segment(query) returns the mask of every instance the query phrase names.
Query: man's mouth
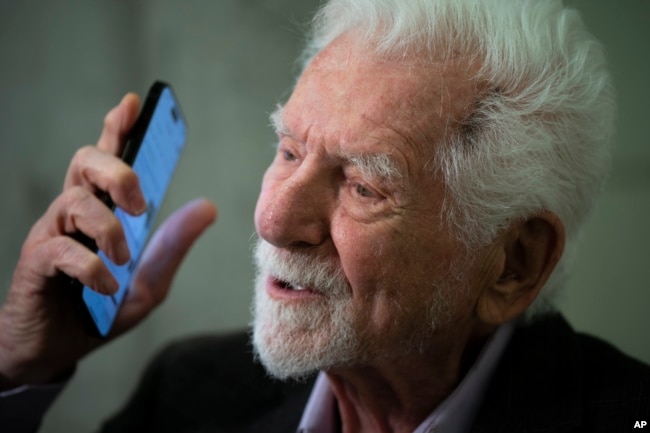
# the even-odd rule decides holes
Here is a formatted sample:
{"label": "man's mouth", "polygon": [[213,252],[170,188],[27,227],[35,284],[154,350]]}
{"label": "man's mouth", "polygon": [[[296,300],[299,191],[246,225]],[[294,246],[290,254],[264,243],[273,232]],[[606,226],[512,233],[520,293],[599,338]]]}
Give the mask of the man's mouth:
{"label": "man's mouth", "polygon": [[274,277],[270,277],[268,281],[267,290],[273,293],[280,294],[284,293],[287,294],[291,293],[296,295],[319,294],[319,292],[308,286],[290,282]]}
{"label": "man's mouth", "polygon": [[285,281],[279,280],[278,279],[278,283],[283,289],[290,290],[301,291],[306,290],[306,287],[301,285],[296,285]]}

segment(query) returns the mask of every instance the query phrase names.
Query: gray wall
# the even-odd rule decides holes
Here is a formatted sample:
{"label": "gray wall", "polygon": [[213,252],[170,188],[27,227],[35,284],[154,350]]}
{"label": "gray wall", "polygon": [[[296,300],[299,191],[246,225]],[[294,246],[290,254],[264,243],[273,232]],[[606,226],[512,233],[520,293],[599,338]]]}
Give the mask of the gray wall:
{"label": "gray wall", "polygon": [[[96,141],[104,114],[130,89],[143,95],[151,81],[159,77],[173,83],[190,123],[190,141],[163,211],[163,216],[189,199],[202,195],[219,203],[221,220],[197,245],[177,277],[173,291],[166,303],[135,331],[87,358],[46,418],[42,432],[79,432],[92,430],[125,400],[147,360],[168,341],[192,333],[221,331],[245,326],[249,319],[248,305],[251,293],[250,238],[253,232],[252,215],[261,175],[272,154],[273,137],[266,120],[275,103],[286,98],[296,71],[294,60],[302,43],[301,29],[318,1],[312,0],[139,1],[52,2],[42,1],[0,2],[0,183],[2,238],[0,249],[0,296],[4,297],[22,240],[33,223],[59,191],[68,160],[78,147]],[[650,201],[650,161],[648,108],[650,2],[574,1],[584,11],[587,22],[607,46],[620,93],[621,121],[614,173],[605,196],[585,231],[583,247],[562,305],[575,327],[606,337],[627,352],[650,362],[646,330],[650,328],[650,267],[648,250]]]}

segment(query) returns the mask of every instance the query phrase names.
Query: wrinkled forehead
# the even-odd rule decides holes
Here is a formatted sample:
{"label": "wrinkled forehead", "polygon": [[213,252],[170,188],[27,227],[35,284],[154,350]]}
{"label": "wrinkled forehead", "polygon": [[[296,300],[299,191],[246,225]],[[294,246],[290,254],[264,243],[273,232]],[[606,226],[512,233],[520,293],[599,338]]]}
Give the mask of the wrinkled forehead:
{"label": "wrinkled forehead", "polygon": [[355,42],[354,34],[345,34],[337,39],[320,52],[306,67],[296,86],[293,96],[303,102],[301,108],[321,119],[331,119],[326,110],[337,114],[347,120],[341,125],[329,124],[330,129],[336,126],[349,129],[340,132],[347,134],[362,133],[368,129],[384,126],[414,142],[424,141],[432,146],[456,127],[474,109],[480,90],[474,75],[476,70],[468,58],[436,59],[429,54],[420,56],[411,53],[408,57],[382,57]]}

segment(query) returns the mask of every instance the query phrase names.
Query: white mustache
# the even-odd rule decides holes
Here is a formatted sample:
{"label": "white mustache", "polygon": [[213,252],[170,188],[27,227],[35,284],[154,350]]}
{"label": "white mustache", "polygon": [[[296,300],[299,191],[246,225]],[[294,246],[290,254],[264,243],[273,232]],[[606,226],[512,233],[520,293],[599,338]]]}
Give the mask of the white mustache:
{"label": "white mustache", "polygon": [[271,276],[281,281],[294,286],[306,288],[326,295],[330,297],[347,296],[350,292],[349,285],[341,269],[324,257],[300,252],[281,250],[262,239],[258,239],[255,248],[255,262],[257,266],[258,277]]}

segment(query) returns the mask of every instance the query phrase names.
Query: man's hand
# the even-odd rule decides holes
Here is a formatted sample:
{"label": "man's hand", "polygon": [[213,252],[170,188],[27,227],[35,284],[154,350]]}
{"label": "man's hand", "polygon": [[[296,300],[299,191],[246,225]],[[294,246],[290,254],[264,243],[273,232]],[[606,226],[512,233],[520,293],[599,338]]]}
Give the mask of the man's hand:
{"label": "man's hand", "polygon": [[[96,195],[99,190],[107,192],[116,205],[133,215],[143,213],[146,206],[137,177],[131,168],[118,158],[124,145],[124,138],[135,122],[139,107],[139,98],[129,93],[105,118],[103,131],[96,147],[88,146],[79,150],[72,160],[65,179],[63,191],[31,229],[23,245],[6,301],[0,310],[0,390],[27,383],[44,383],[52,380],[76,364],[79,359],[106,341],[88,336],[75,310],[72,297],[81,295],[68,283],[66,275],[77,279],[100,293],[111,294],[117,290],[117,282],[98,256],[69,235],[80,232],[93,239],[104,253],[117,264],[124,264],[130,259],[122,227],[112,212]],[[139,322],[166,297],[175,272],[194,241],[216,218],[216,207],[207,200],[197,200],[187,204],[170,217],[159,229],[144,252],[128,295],[115,321],[110,339],[124,332]]]}

